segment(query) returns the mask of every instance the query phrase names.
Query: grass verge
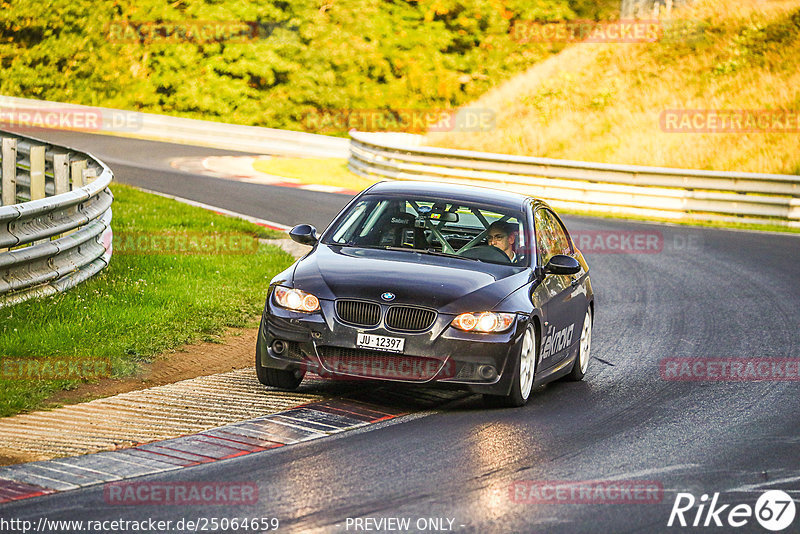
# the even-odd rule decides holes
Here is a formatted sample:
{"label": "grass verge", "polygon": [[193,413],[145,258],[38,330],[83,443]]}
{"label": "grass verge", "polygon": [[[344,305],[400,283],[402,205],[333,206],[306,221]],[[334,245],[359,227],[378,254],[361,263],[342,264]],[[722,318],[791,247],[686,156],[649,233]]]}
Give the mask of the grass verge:
{"label": "grass verge", "polygon": [[[5,362],[41,358],[45,361],[65,358],[86,359],[109,359],[115,377],[134,374],[141,363],[149,361],[156,355],[192,341],[213,339],[227,327],[255,326],[263,304],[267,285],[272,276],[292,263],[293,258],[278,248],[258,243],[257,237],[277,237],[279,233],[238,219],[223,216],[118,184],[111,186],[115,197],[113,207],[115,243],[126,236],[189,236],[186,241],[234,236],[240,241],[249,239],[249,247],[187,254],[177,245],[167,252],[121,245],[120,252],[113,255],[109,267],[90,280],[65,293],[0,309],[0,357]],[[7,416],[41,406],[42,401],[58,390],[74,388],[80,380],[0,379],[0,416]]]}

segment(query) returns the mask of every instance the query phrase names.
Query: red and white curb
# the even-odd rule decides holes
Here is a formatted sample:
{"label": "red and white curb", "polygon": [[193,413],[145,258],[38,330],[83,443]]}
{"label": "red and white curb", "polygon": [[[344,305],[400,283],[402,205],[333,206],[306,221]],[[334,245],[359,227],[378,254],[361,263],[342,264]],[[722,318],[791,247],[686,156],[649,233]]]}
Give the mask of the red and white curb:
{"label": "red and white curb", "polygon": [[377,406],[349,399],[340,399],[315,402],[247,421],[234,423],[195,434],[141,445],[127,449],[0,467],[0,504],[12,501],[29,498],[183,468],[241,456],[315,439],[395,418],[406,413],[401,410]]}
{"label": "red and white curb", "polygon": [[211,156],[202,158],[196,157],[175,158],[169,163],[172,167],[192,173],[256,184],[296,188],[310,191],[341,194],[353,196],[359,193],[358,191],[336,186],[316,184],[305,184],[295,179],[264,173],[256,170],[254,164],[260,159],[270,159],[269,156],[256,157],[248,156]]}

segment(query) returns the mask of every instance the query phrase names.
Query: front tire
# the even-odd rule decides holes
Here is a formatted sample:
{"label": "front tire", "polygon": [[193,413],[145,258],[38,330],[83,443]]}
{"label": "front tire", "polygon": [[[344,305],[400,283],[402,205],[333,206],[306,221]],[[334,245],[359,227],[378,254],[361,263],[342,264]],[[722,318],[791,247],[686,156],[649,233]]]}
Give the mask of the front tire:
{"label": "front tire", "polygon": [[588,365],[591,354],[592,320],[592,311],[590,306],[586,313],[583,326],[581,331],[581,335],[578,352],[571,371],[565,378],[571,381],[579,381],[583,379],[588,368]]}
{"label": "front tire", "polygon": [[514,372],[511,391],[507,396],[484,395],[484,401],[488,406],[509,407],[520,407],[526,404],[530,396],[535,375],[537,358],[538,342],[535,329],[530,323],[526,329],[519,354],[514,363]]}
{"label": "front tire", "polygon": [[300,369],[294,370],[283,370],[266,367],[261,364],[261,356],[263,348],[262,337],[264,326],[264,322],[262,317],[257,339],[255,359],[255,366],[257,378],[261,384],[286,390],[295,390],[303,380],[306,371]]}

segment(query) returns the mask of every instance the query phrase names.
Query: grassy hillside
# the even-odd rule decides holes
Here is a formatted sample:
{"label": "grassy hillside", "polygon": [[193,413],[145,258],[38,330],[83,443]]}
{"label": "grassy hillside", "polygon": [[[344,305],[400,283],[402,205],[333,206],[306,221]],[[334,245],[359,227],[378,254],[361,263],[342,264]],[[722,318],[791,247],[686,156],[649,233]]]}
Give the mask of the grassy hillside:
{"label": "grassy hillside", "polygon": [[456,132],[428,134],[429,145],[578,160],[705,169],[800,174],[800,133],[670,133],[663,130],[660,121],[665,110],[699,109],[706,110],[783,110],[800,114],[800,0],[740,1],[733,10],[730,2],[719,0],[698,0],[694,6],[678,11],[677,20],[665,23],[665,37],[658,42],[635,44],[574,44],[469,105],[494,109],[497,114],[496,129],[483,133]]}
{"label": "grassy hillside", "polygon": [[[459,106],[550,54],[553,46],[533,43],[521,45],[510,36],[510,28],[519,21],[609,17],[615,14],[619,1],[557,0],[316,0],[245,2],[233,0],[177,0],[54,0],[47,2],[0,0],[0,94],[184,116],[235,123],[307,130],[306,115],[319,110],[364,109],[439,109]],[[185,33],[196,23],[215,21],[235,25],[236,21],[250,23],[248,35],[233,39],[226,33],[190,39],[173,32],[170,38],[154,37],[142,30],[132,35],[120,30],[120,22],[133,23],[174,23]]]}

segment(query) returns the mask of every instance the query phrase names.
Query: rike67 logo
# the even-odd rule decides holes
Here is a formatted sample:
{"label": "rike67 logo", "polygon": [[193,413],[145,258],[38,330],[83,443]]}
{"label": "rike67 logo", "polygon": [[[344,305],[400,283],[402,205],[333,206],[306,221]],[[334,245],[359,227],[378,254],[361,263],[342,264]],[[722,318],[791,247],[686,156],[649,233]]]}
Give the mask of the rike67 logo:
{"label": "rike67 logo", "polygon": [[[737,528],[747,525],[753,517],[765,529],[775,532],[782,531],[791,525],[795,518],[796,512],[796,506],[791,496],[782,490],[771,490],[763,493],[758,499],[753,507],[747,504],[718,504],[719,493],[714,493],[710,501],[707,494],[702,495],[698,501],[691,493],[678,493],[668,521],[667,526],[720,527],[725,526]],[[697,509],[693,509],[697,503]]]}

